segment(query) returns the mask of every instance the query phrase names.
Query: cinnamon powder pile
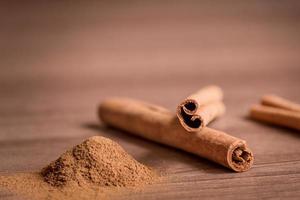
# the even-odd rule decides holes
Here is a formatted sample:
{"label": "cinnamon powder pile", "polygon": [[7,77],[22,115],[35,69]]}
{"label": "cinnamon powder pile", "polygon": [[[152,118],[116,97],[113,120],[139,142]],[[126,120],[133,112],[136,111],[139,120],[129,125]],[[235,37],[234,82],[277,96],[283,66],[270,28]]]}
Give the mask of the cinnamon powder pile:
{"label": "cinnamon powder pile", "polygon": [[6,174],[0,175],[0,189],[3,187],[14,193],[33,199],[105,199],[114,197],[118,198],[127,193],[139,191],[143,185],[150,184],[159,179],[157,174],[154,171],[140,163],[124,151],[122,147],[108,138],[98,136],[94,136],[86,140],[82,143],[65,152],[57,159],[41,170],[40,172],[26,173]]}
{"label": "cinnamon powder pile", "polygon": [[58,158],[43,169],[42,169],[41,174],[46,182],[53,186],[77,185],[80,186],[94,185],[101,186],[115,186],[122,187],[137,186],[152,183],[157,175],[149,168],[138,162],[128,154],[124,150],[120,145],[107,138],[98,136],[94,136],[86,140],[80,144],[67,151]]}

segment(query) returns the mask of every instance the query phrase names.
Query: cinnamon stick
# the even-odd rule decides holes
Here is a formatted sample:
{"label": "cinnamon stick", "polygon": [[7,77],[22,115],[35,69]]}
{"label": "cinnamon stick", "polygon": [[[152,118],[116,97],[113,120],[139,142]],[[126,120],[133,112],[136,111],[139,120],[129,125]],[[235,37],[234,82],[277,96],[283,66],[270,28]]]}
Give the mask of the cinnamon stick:
{"label": "cinnamon stick", "polygon": [[266,95],[262,97],[261,102],[264,105],[275,107],[281,108],[284,109],[293,111],[300,112],[300,104],[298,104],[289,100],[283,98],[276,95]]}
{"label": "cinnamon stick", "polygon": [[195,132],[200,130],[217,117],[225,113],[225,106],[221,101],[223,97],[222,89],[216,86],[208,86],[203,88],[195,93],[186,98],[183,102],[178,105],[177,110],[177,116],[181,124],[187,131],[191,132]]}
{"label": "cinnamon stick", "polygon": [[139,136],[153,141],[174,147],[200,156],[220,164],[237,172],[247,171],[253,165],[253,155],[251,151],[247,146],[245,141],[227,134],[223,132],[205,127],[201,131],[194,134],[187,134],[187,131],[178,122],[175,115],[166,109],[161,107],[135,100],[115,98],[107,100],[101,103],[98,112],[100,118],[104,124],[120,129]]}
{"label": "cinnamon stick", "polygon": [[278,125],[295,129],[300,130],[300,113],[280,108],[273,107],[262,105],[253,105],[250,111],[250,117],[256,120],[272,124]]}

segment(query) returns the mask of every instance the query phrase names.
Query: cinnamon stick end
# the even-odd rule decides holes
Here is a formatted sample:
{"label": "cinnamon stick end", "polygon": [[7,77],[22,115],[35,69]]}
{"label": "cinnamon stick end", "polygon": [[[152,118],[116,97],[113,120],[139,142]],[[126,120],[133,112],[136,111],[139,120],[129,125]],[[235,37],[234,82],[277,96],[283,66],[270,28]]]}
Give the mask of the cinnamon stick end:
{"label": "cinnamon stick end", "polygon": [[198,108],[198,104],[197,101],[196,101],[192,99],[186,99],[180,106],[184,111],[186,114],[191,115],[195,114]]}
{"label": "cinnamon stick end", "polygon": [[243,146],[239,146],[234,149],[231,153],[231,155],[228,161],[230,166],[233,170],[237,172],[241,172],[249,170],[252,166],[253,165],[254,157],[252,152],[249,148],[244,145]]}
{"label": "cinnamon stick end", "polygon": [[184,128],[186,130],[189,132],[195,132],[201,130],[201,129],[203,126],[204,125],[203,120],[200,116],[196,115],[191,115],[186,113],[184,109],[184,107],[180,106],[179,110],[177,112],[177,116],[181,124]]}

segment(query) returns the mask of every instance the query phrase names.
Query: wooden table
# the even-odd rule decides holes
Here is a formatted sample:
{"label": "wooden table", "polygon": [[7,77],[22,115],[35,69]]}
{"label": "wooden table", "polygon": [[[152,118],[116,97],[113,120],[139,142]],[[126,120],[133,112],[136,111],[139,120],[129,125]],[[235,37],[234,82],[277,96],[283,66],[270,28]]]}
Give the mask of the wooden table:
{"label": "wooden table", "polygon": [[[300,1],[237,1],[227,2],[170,1],[86,2],[33,2],[1,3],[0,10],[0,173],[37,171],[72,146],[91,136],[101,135],[114,139],[139,161],[169,174],[170,180],[150,187],[138,194],[128,194],[128,199],[256,199],[260,198],[281,199],[300,199],[300,135],[297,131],[274,127],[251,121],[247,118],[249,107],[258,101],[263,94],[272,93],[300,102],[300,22]],[[255,154],[255,164],[250,171],[243,173],[234,173],[223,167],[190,154],[135,137],[119,131],[108,130],[99,123],[96,114],[96,107],[103,99],[112,96],[127,96],[152,102],[174,110],[178,102],[191,93],[207,84],[219,84],[224,90],[227,109],[226,115],[213,123],[210,126],[246,140]],[[18,198],[2,190],[0,199],[11,199]]]}

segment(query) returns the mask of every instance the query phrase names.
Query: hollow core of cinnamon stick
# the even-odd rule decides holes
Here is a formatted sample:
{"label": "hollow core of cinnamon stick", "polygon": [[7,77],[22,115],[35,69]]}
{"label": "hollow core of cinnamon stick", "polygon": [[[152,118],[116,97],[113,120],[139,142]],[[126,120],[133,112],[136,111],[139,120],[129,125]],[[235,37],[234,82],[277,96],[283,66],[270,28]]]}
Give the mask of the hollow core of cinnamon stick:
{"label": "hollow core of cinnamon stick", "polygon": [[300,112],[300,104],[296,103],[278,96],[276,95],[266,95],[262,97],[261,102],[264,105],[269,106],[276,107],[292,111]]}
{"label": "hollow core of cinnamon stick", "polygon": [[100,118],[104,124],[114,127],[139,136],[153,141],[174,147],[200,156],[225,166],[237,172],[247,171],[253,165],[253,154],[247,146],[245,141],[227,134],[223,132],[205,127],[199,132],[192,134],[187,134],[187,132],[180,124],[173,113],[164,108],[147,103],[130,99],[124,99],[117,98],[107,100],[101,103],[98,112]]}
{"label": "hollow core of cinnamon stick", "polygon": [[251,107],[250,113],[250,117],[256,120],[264,122],[271,124],[278,125],[299,130],[300,130],[300,113],[298,112],[283,109],[264,105],[255,105]]}
{"label": "hollow core of cinnamon stick", "polygon": [[223,103],[219,101],[220,102],[215,102],[200,106],[197,110],[195,114],[191,115],[187,114],[181,106],[177,108],[181,110],[177,110],[177,116],[182,126],[189,132],[195,132],[199,131],[204,127],[206,126],[212,121],[216,118],[224,114],[225,110],[225,107]]}
{"label": "hollow core of cinnamon stick", "polygon": [[221,115],[225,112],[225,106],[221,101],[223,97],[223,93],[220,87],[214,86],[208,86],[191,95],[178,105],[177,110],[177,116],[181,124],[186,130],[190,132],[194,132],[198,131],[212,121],[217,117]]}

